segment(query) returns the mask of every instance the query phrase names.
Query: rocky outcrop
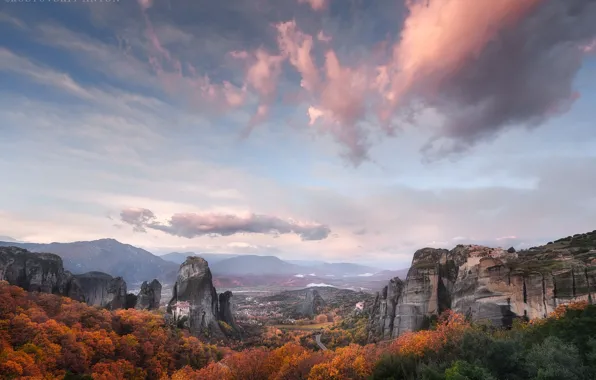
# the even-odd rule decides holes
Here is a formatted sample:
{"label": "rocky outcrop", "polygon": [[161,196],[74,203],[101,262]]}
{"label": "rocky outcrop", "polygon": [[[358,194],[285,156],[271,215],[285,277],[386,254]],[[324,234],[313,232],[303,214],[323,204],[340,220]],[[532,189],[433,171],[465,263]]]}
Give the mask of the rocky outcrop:
{"label": "rocky outcrop", "polygon": [[57,255],[45,253],[33,253],[21,248],[13,247],[0,247],[0,279],[29,291],[36,291],[66,296],[80,301],[84,300],[83,292],[79,284],[71,273],[64,270],[62,259]]}
{"label": "rocky outcrop", "polygon": [[235,331],[240,331],[239,327],[236,323],[232,310],[232,304],[231,300],[233,295],[231,291],[226,291],[226,292],[219,294],[219,320],[224,322],[228,325]]}
{"label": "rocky outcrop", "polygon": [[[26,290],[43,292],[66,296],[78,301],[85,302],[89,305],[103,307],[111,310],[129,307],[136,302],[135,295],[127,296],[127,284],[121,277],[114,277],[102,272],[90,272],[83,274],[74,275],[64,269],[61,257],[50,253],[36,253],[15,247],[0,247],[0,280],[5,280],[11,284],[21,287]],[[155,279],[149,286],[150,289],[159,289],[158,294],[151,300],[159,302],[161,286]]]}
{"label": "rocky outcrop", "polygon": [[325,306],[325,302],[317,290],[313,289],[308,289],[306,292],[304,301],[302,303],[299,307],[298,313],[304,316],[311,318],[320,312],[321,308]]}
{"label": "rocky outcrop", "polygon": [[558,305],[576,300],[592,301],[596,290],[596,233],[574,236],[525,251],[506,250],[472,245],[459,245],[452,250],[425,248],[414,253],[411,267],[405,280],[394,278],[377,296],[371,309],[368,327],[370,341],[394,338],[408,331],[413,331],[427,326],[430,318],[449,308],[475,321],[484,320],[500,326],[510,325],[515,318],[542,318],[554,310]]}
{"label": "rocky outcrop", "polygon": [[141,286],[141,289],[137,296],[136,303],[134,307],[141,310],[153,310],[158,309],[160,305],[162,285],[156,278],[151,283],[143,282]]}
{"label": "rocky outcrop", "polygon": [[137,301],[138,296],[132,293],[128,293],[126,297],[126,304],[125,308],[128,309],[132,309],[136,307]]}
{"label": "rocky outcrop", "polygon": [[[177,279],[173,289],[173,295],[166,310],[176,318],[182,317],[187,319],[187,324],[192,334],[217,337],[225,336],[227,332],[222,331],[219,321],[222,320],[232,327],[236,326],[229,303],[232,293],[227,291],[220,300],[212,281],[212,275],[206,260],[200,257],[188,257],[180,267]],[[220,311],[220,304],[223,304],[225,310]]]}
{"label": "rocky outcrop", "polygon": [[127,307],[127,289],[126,282],[120,277],[113,277],[105,273],[99,272],[90,272],[74,276],[83,290],[84,300],[88,305],[101,307],[113,310]]}

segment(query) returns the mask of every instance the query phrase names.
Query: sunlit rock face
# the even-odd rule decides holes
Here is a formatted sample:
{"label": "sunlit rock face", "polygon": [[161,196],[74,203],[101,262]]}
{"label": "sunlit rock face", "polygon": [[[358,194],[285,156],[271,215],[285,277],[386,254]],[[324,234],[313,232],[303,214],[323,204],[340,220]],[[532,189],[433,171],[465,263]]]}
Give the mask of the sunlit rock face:
{"label": "sunlit rock face", "polygon": [[233,330],[238,329],[231,311],[230,300],[232,296],[232,292],[224,292],[219,298],[213,285],[212,276],[207,261],[200,257],[188,257],[180,267],[172,298],[168,304],[168,312],[173,315],[181,312],[188,318],[186,324],[193,334],[217,337],[224,336],[225,332],[221,328],[219,321],[226,322]]}
{"label": "sunlit rock face", "polygon": [[23,288],[29,291],[34,291],[57,294],[69,297],[80,301],[84,301],[84,295],[80,285],[75,278],[70,272],[64,270],[62,260],[58,255],[46,253],[35,253],[16,247],[0,247],[0,280],[4,280],[12,284]]}
{"label": "sunlit rock face", "polygon": [[394,338],[406,332],[427,327],[431,317],[449,309],[462,314],[474,321],[487,321],[500,326],[510,325],[515,318],[523,317],[531,319],[545,317],[559,305],[578,300],[592,301],[596,287],[596,233],[577,235],[525,251],[506,250],[473,245],[458,245],[452,250],[425,248],[415,252],[407,277],[403,281],[395,277],[378,295],[370,311],[369,328],[369,340],[374,341]]}

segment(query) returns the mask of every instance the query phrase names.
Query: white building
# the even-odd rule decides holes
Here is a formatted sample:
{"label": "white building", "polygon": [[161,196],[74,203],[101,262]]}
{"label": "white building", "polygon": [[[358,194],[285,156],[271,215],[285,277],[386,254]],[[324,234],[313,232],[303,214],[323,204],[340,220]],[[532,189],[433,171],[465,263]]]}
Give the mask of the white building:
{"label": "white building", "polygon": [[364,302],[362,301],[360,302],[359,302],[355,305],[355,309],[358,310],[362,311],[364,308]]}
{"label": "white building", "polygon": [[174,319],[179,320],[184,317],[188,317],[190,313],[190,303],[186,301],[179,301],[174,304],[174,305],[172,310]]}

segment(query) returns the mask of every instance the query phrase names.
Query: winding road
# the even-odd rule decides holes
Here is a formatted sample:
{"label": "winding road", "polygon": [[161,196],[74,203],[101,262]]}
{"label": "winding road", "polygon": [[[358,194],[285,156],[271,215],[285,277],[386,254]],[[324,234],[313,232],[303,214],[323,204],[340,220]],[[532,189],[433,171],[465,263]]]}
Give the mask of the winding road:
{"label": "winding road", "polygon": [[326,351],[327,349],[323,343],[322,343],[320,339],[322,334],[318,334],[314,336],[317,344],[321,349],[321,350]]}

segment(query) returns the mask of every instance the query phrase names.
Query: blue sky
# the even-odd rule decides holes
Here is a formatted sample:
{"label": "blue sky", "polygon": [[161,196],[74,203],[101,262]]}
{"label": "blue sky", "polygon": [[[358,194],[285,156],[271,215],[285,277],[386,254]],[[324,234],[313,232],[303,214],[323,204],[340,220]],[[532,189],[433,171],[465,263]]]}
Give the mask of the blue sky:
{"label": "blue sky", "polygon": [[[535,7],[525,8],[514,1],[493,9],[460,8],[454,0],[436,0],[427,5],[405,5],[403,1],[308,0],[212,2],[179,0],[123,1],[115,3],[1,3],[0,8],[0,124],[0,235],[36,242],[87,240],[110,237],[160,253],[179,250],[272,254],[285,258],[364,262],[397,269],[407,266],[415,249],[427,246],[451,248],[460,242],[522,248],[596,228],[596,131],[594,124],[596,97],[596,5],[577,0],[584,10],[572,21],[562,0],[533,0]],[[255,119],[258,108],[268,111]]]}

